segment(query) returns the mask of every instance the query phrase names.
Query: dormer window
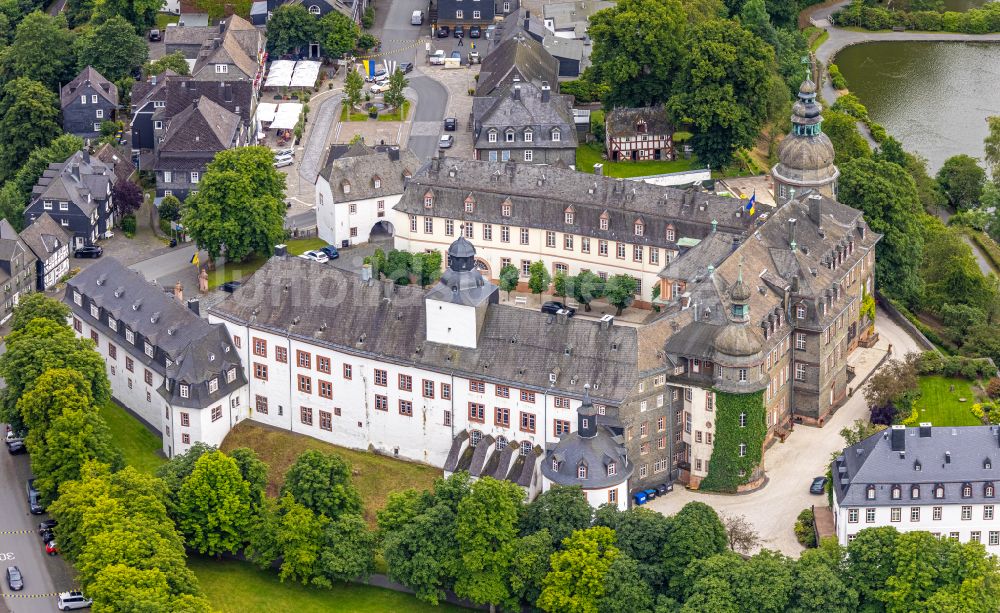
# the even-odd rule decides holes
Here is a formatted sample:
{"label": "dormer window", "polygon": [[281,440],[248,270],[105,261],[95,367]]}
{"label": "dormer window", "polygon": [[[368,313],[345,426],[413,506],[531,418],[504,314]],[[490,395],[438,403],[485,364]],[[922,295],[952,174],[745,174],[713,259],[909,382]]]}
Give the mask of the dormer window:
{"label": "dormer window", "polygon": [[509,143],[514,142],[515,140],[515,133],[513,129],[508,129],[505,134],[505,141]]}
{"label": "dormer window", "polygon": [[565,223],[568,224],[572,225],[574,222],[574,213],[571,211],[566,211],[565,214]]}
{"label": "dormer window", "polygon": [[915,485],[911,487],[911,499],[919,499],[920,495],[920,489],[918,485]]}
{"label": "dormer window", "polygon": [[95,304],[91,304],[90,308],[90,312],[93,318],[95,319],[99,319],[99,307]]}
{"label": "dormer window", "polygon": [[78,306],[82,306],[82,295],[78,292],[74,291],[73,298],[74,303],[78,305]]}
{"label": "dormer window", "polygon": [[309,13],[312,15],[320,15],[321,11],[319,6],[317,5],[310,5],[308,9]]}
{"label": "dormer window", "polygon": [[554,471],[558,471],[559,466],[559,462],[557,459],[553,458],[552,463],[552,470]]}
{"label": "dormer window", "polygon": [[634,234],[637,236],[643,236],[644,230],[644,226],[643,221],[639,220],[634,223]]}
{"label": "dormer window", "polygon": [[184,398],[188,398],[189,396],[189,386],[186,384],[180,384],[179,387],[179,392],[181,397]]}
{"label": "dormer window", "polygon": [[341,187],[344,194],[349,194],[351,191],[351,186],[349,181],[345,180],[341,182]]}
{"label": "dormer window", "polygon": [[587,429],[589,426],[589,419],[585,417],[581,419],[581,429]]}
{"label": "dormer window", "polygon": [[675,229],[673,225],[668,225],[666,231],[666,240],[672,242],[676,240],[676,233]]}
{"label": "dormer window", "polygon": [[533,142],[533,131],[527,128],[524,132],[524,141],[527,142]]}
{"label": "dormer window", "polygon": [[117,322],[113,317],[109,315],[108,320],[108,324],[109,328],[113,331],[117,331]]}
{"label": "dormer window", "polygon": [[600,216],[599,226],[600,230],[607,231],[609,228],[609,218],[606,212]]}
{"label": "dormer window", "polygon": [[512,213],[512,205],[509,203],[504,203],[501,207],[501,213],[502,217],[510,217]]}
{"label": "dormer window", "polygon": [[798,319],[806,319],[806,306],[799,304],[801,305],[796,305],[795,310],[797,320]]}
{"label": "dormer window", "polygon": [[612,462],[608,464],[607,469],[607,474],[608,476],[612,476],[616,475],[616,463]]}
{"label": "dormer window", "polygon": [[218,380],[215,376],[209,381],[208,388],[209,393],[215,393],[218,389]]}
{"label": "dormer window", "polygon": [[235,381],[236,377],[236,368],[234,367],[228,370],[226,374],[226,379],[227,383],[231,383]]}
{"label": "dormer window", "polygon": [[578,479],[587,479],[587,466],[584,464],[580,464],[578,467]]}
{"label": "dormer window", "polygon": [[373,183],[373,187],[378,190],[381,186],[381,181],[380,177],[376,176],[375,176],[372,181]]}
{"label": "dormer window", "polygon": [[466,213],[472,213],[474,210],[475,201],[471,194],[464,200],[464,209]]}
{"label": "dormer window", "polygon": [[866,498],[869,500],[874,500],[876,496],[876,490],[874,485],[868,485],[866,492]]}
{"label": "dormer window", "polygon": [[993,484],[987,484],[984,489],[984,493],[985,497],[989,498],[993,498],[995,494],[995,490]]}
{"label": "dormer window", "polygon": [[151,358],[154,357],[154,349],[152,345],[150,343],[146,342],[145,344],[144,351],[147,356]]}
{"label": "dormer window", "polygon": [[645,134],[647,131],[647,124],[643,120],[639,120],[636,124],[636,132],[639,134]]}
{"label": "dormer window", "polygon": [[898,485],[893,485],[891,491],[891,497],[893,500],[897,500],[901,498],[901,487]]}
{"label": "dormer window", "polygon": [[555,142],[557,142],[561,141],[561,132],[558,128],[554,128],[551,133],[551,140]]}
{"label": "dormer window", "polygon": [[424,196],[424,207],[428,209],[432,208],[433,204],[433,196],[432,192],[428,191]]}
{"label": "dormer window", "polygon": [[496,129],[492,129],[487,132],[488,142],[491,143],[496,143],[498,140],[498,133]]}
{"label": "dormer window", "polygon": [[962,489],[962,498],[968,498],[972,496],[972,488],[970,484],[963,484]]}
{"label": "dormer window", "polygon": [[944,499],[944,486],[939,484],[935,486],[934,495],[934,499]]}
{"label": "dormer window", "polygon": [[126,340],[130,343],[134,345],[135,343],[134,335],[133,331],[127,328],[126,327],[125,334]]}

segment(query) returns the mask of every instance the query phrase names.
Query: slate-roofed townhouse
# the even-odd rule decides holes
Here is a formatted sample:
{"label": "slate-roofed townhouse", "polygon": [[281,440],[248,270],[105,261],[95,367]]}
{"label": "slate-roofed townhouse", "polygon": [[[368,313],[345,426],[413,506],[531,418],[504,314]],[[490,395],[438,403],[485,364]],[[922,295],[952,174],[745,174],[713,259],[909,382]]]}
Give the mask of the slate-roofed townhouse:
{"label": "slate-roofed townhouse", "polygon": [[188,106],[165,122],[162,137],[158,138],[153,159],[153,167],[157,181],[157,197],[172,195],[182,200],[198,188],[198,184],[208,164],[218,152],[245,145],[241,115],[224,108],[206,96],[200,96]]}
{"label": "slate-roofed townhouse", "polygon": [[237,15],[232,15],[215,26],[178,26],[167,28],[165,36],[166,53],[181,51],[191,64],[191,76],[197,81],[246,81],[252,84],[255,99],[262,84],[264,68],[267,58],[264,35],[261,30]]}
{"label": "slate-roofed townhouse", "polygon": [[[497,8],[493,0],[437,0],[432,11],[436,10],[436,26],[446,25],[452,27],[462,24],[467,30],[470,25],[479,25],[483,27],[493,23]],[[502,8],[503,2],[499,0]]]}
{"label": "slate-roofed townhouse", "polygon": [[[159,75],[151,75],[144,81],[137,82],[133,87],[131,94],[131,105],[132,117],[130,125],[131,131],[131,145],[133,154],[138,154],[142,151],[152,151],[155,145],[154,121],[153,116],[157,110],[165,108],[167,95],[166,84],[167,80],[179,76],[174,72],[169,70]],[[139,166],[144,166],[141,161]]]}
{"label": "slate-roofed townhouse", "polygon": [[576,162],[577,136],[569,97],[553,93],[548,82],[541,83],[523,82],[516,78],[508,87],[496,90],[489,96],[476,97],[473,102],[474,145],[476,159],[494,161],[512,161],[537,164],[560,164],[571,168]]}
{"label": "slate-roofed townhouse", "polygon": [[44,213],[48,213],[72,238],[71,250],[107,237],[115,222],[112,188],[115,180],[114,166],[103,161],[83,150],[75,153],[64,162],[50,164],[33,188],[31,200],[24,213],[25,226],[29,225]]}
{"label": "slate-roofed townhouse", "polygon": [[540,43],[529,36],[518,34],[507,39],[492,47],[482,60],[480,77],[476,83],[475,96],[490,96],[512,84],[516,79],[523,83],[530,82],[540,87],[542,83],[556,84],[558,77],[558,63],[544,48]]}
{"label": "slate-roofed townhouse", "polygon": [[22,231],[20,235],[23,241],[29,248],[36,258],[36,281],[35,290],[44,291],[51,289],[69,270],[69,252],[70,238],[66,231],[47,213],[43,213]]}
{"label": "slate-roofed townhouse", "polygon": [[63,130],[86,139],[100,137],[101,123],[115,118],[119,102],[117,87],[92,67],[88,65],[77,77],[62,87],[60,93],[60,99],[63,118]]}
{"label": "slate-roofed townhouse", "polygon": [[494,42],[494,47],[514,36],[527,36],[539,43],[558,62],[558,78],[565,80],[577,78],[590,63],[591,41],[582,36],[577,38],[572,32],[553,32],[538,16],[527,9],[521,8],[504,18],[497,26],[497,32]]}
{"label": "slate-roofed townhouse", "polygon": [[241,360],[225,327],[211,324],[198,315],[198,299],[184,301],[182,287],[162,288],[147,281],[140,273],[129,269],[108,255],[86,268],[68,282],[63,300],[72,310],[72,326],[77,336],[92,339],[105,362],[113,397],[162,434],[162,448],[167,457],[187,451],[197,440],[219,446],[227,432],[247,414],[246,378]]}
{"label": "slate-roofed townhouse", "polygon": [[36,279],[36,259],[30,248],[6,219],[0,219],[0,324],[5,323],[10,317],[14,308],[18,303],[21,297],[35,290]]}

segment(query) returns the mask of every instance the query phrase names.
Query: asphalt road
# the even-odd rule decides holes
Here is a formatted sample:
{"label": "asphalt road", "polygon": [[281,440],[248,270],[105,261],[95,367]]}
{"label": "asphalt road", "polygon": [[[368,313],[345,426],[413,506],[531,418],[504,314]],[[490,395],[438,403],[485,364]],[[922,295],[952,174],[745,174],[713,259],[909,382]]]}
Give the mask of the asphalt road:
{"label": "asphalt road", "polygon": [[[59,557],[45,554],[42,541],[36,532],[37,524],[48,515],[31,515],[28,511],[24,484],[31,473],[28,455],[10,456],[4,447],[0,452],[0,485],[5,493],[0,498],[0,587],[6,607],[13,613],[49,613],[56,610],[56,593],[71,589],[73,584],[69,566]],[[12,593],[7,586],[5,573],[6,567],[12,565],[18,566],[24,578],[25,590]]]}

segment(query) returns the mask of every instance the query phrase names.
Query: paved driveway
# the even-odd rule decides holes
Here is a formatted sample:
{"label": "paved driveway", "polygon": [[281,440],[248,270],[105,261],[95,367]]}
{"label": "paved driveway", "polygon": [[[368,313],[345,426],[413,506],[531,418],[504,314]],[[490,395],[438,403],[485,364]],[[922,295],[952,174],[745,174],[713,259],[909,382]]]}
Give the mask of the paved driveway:
{"label": "paved driveway", "polygon": [[[763,548],[777,550],[788,555],[798,556],[803,550],[794,537],[793,526],[798,513],[811,505],[827,506],[826,497],[809,495],[808,488],[813,477],[824,474],[832,454],[843,448],[844,442],[838,432],[855,420],[865,416],[867,410],[862,393],[855,393],[823,428],[797,427],[784,443],[776,443],[765,453],[765,466],[769,481],[761,490],[745,495],[726,495],[692,491],[680,488],[647,504],[651,508],[667,515],[673,515],[688,502],[699,501],[711,505],[720,514],[743,515],[751,522],[761,538]],[[891,343],[894,357],[912,351],[919,351],[918,344],[879,310],[876,323],[880,336],[880,346]]]}

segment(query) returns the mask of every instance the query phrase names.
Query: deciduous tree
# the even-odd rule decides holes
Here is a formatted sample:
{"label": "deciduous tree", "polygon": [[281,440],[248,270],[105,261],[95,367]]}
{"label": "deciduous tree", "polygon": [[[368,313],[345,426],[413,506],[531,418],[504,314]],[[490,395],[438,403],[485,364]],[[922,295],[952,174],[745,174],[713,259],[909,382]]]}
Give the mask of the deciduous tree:
{"label": "deciduous tree", "polygon": [[521,534],[526,536],[544,530],[548,531],[554,548],[575,531],[585,529],[590,526],[593,512],[581,488],[577,486],[556,486],[537,496],[535,500],[525,506],[521,514],[520,525]]}
{"label": "deciduous tree", "polygon": [[882,602],[879,593],[886,586],[886,582],[895,570],[895,549],[899,534],[893,527],[880,527],[861,530],[847,547],[847,583],[858,591],[861,606],[881,606]]}
{"label": "deciduous tree", "polygon": [[383,96],[384,101],[388,107],[401,109],[405,102],[404,90],[408,86],[409,82],[402,70],[398,68],[390,75],[388,85],[390,86]]}
{"label": "deciduous tree", "polygon": [[344,93],[344,100],[349,109],[356,109],[360,103],[362,98],[362,90],[364,86],[364,79],[358,71],[354,70],[348,70],[345,80]]}
{"label": "deciduous tree", "polygon": [[520,275],[518,269],[511,264],[507,264],[502,267],[499,273],[499,288],[503,291],[507,292],[507,297],[510,301],[510,292],[514,291],[517,287]]}
{"label": "deciduous tree", "polygon": [[596,299],[601,298],[605,293],[604,283],[598,275],[590,271],[586,270],[576,275],[572,288],[572,295],[576,302],[583,305],[586,312],[590,312],[591,308],[591,302]]}
{"label": "deciduous tree", "polygon": [[267,46],[270,53],[278,56],[292,52],[296,52],[301,48],[317,40],[320,24],[314,16],[310,15],[306,7],[301,4],[287,4],[278,6],[274,11],[267,24]]}
{"label": "deciduous tree", "polygon": [[319,20],[319,37],[323,44],[323,51],[327,57],[336,58],[342,57],[356,48],[358,39],[361,33],[359,26],[348,16],[338,11],[331,11]]}
{"label": "deciduous tree", "polygon": [[529,266],[529,278],[528,283],[531,293],[539,295],[539,301],[541,293],[547,290],[551,281],[551,276],[546,267],[545,263],[540,260],[533,263]]}
{"label": "deciduous tree", "polygon": [[574,532],[563,541],[561,549],[553,553],[550,561],[551,570],[545,577],[543,589],[535,606],[550,613],[598,613],[600,603],[606,592],[605,578],[612,564],[621,555],[615,544],[615,534],[611,529],[600,526]]}
{"label": "deciduous tree", "polygon": [[663,552],[664,567],[670,592],[679,596],[685,586],[684,571],[692,561],[711,557],[727,550],[728,542],[724,526],[715,511],[709,506],[700,502],[690,502],[671,518],[670,526]]}
{"label": "deciduous tree", "polygon": [[181,50],[173,53],[167,54],[154,61],[147,62],[143,68],[143,74],[147,77],[154,75],[159,75],[168,70],[172,71],[179,75],[186,75],[190,74],[190,67]]}
{"label": "deciduous tree", "polygon": [[192,473],[184,480],[177,495],[177,524],[188,545],[203,554],[212,555],[240,550],[246,541],[251,517],[251,496],[249,484],[244,480],[236,461],[219,451],[212,451],[202,455],[195,463]]}
{"label": "deciduous tree", "polygon": [[201,179],[198,191],[186,199],[181,219],[189,235],[214,258],[221,256],[223,245],[228,262],[241,262],[254,253],[268,256],[284,236],[284,204],[285,176],[273,167],[273,152],[268,147],[252,146],[227,150],[218,153]]}
{"label": "deciduous tree", "polygon": [[116,82],[131,75],[133,70],[142,66],[148,59],[149,49],[142,37],[137,34],[135,28],[122,17],[116,15],[78,37],[75,43],[78,69],[82,69],[91,66],[107,79]]}
{"label": "deciduous tree", "polygon": [[[102,24],[116,17],[120,17],[133,27],[136,33],[143,33],[150,29],[155,23],[156,14],[163,8],[159,0],[94,0],[93,21],[98,24]],[[237,8],[238,14],[248,14],[249,11],[241,11]]]}
{"label": "deciduous tree", "polygon": [[260,459],[252,449],[244,447],[231,449],[228,455],[236,462],[243,480],[248,483],[252,512],[258,509],[263,505],[267,483],[268,465]]}
{"label": "deciduous tree", "polygon": [[847,584],[836,566],[832,566],[823,559],[820,550],[806,550],[794,567],[794,578],[791,604],[794,611],[822,611],[830,613],[852,613],[858,610],[858,592]]}
{"label": "deciduous tree", "polygon": [[334,454],[325,454],[317,450],[307,450],[300,455],[286,473],[285,482],[281,493],[290,495],[299,503],[318,514],[322,514],[329,518],[336,518],[343,513],[361,513],[361,498],[351,481],[351,466],[339,456]]}
{"label": "deciduous tree", "polygon": [[759,544],[760,540],[758,535],[752,524],[742,515],[724,515],[723,521],[729,544],[731,550],[738,553],[747,554]]}
{"label": "deciduous tree", "polygon": [[988,133],[984,140],[985,160],[991,176],[994,181],[1000,179],[1000,116],[991,116],[987,118]]}
{"label": "deciduous tree", "polygon": [[319,583],[336,581],[343,582],[358,580],[366,580],[374,570],[374,556],[378,541],[376,533],[369,529],[362,516],[356,514],[346,513],[327,524],[322,534],[323,547],[318,561]]}
{"label": "deciduous tree", "polygon": [[14,310],[10,325],[12,331],[23,330],[33,319],[46,319],[64,326],[70,314],[70,310],[68,306],[59,300],[49,297],[42,293],[29,293],[21,298]]}
{"label": "deciduous tree", "polygon": [[904,397],[915,392],[918,387],[918,382],[915,364],[911,358],[906,360],[891,360],[871,376],[863,391],[866,402],[870,407],[882,407],[892,404],[899,404]]}
{"label": "deciduous tree", "polygon": [[57,498],[59,487],[64,483],[80,478],[82,468],[87,461],[94,460],[107,464],[114,470],[120,469],[124,464],[121,452],[113,443],[109,427],[92,405],[82,409],[63,408],[59,416],[54,418],[41,438],[33,430],[29,436],[33,445],[29,445],[33,471],[36,476],[35,484],[45,505]]}
{"label": "deciduous tree", "polygon": [[62,132],[60,121],[60,109],[56,95],[42,83],[25,77],[21,77],[8,82],[0,99],[0,106],[3,110],[0,116],[0,180],[5,180],[13,176],[34,149],[46,146]]}
{"label": "deciduous tree", "polygon": [[657,592],[661,591],[667,579],[665,572],[663,555],[670,529],[671,519],[660,513],[641,507],[636,507],[622,512],[610,505],[603,505],[598,512],[598,518],[594,521],[598,525],[604,525],[616,531],[616,546],[637,564],[637,570],[646,582]]}
{"label": "deciduous tree", "polygon": [[635,560],[623,554],[614,559],[604,577],[604,593],[597,602],[597,610],[601,613],[651,613],[653,609],[653,592],[650,585],[644,579]]}
{"label": "deciduous tree", "polygon": [[522,602],[535,603],[540,595],[545,577],[550,569],[550,558],[554,550],[552,539],[547,529],[543,529],[518,538],[515,546],[516,554],[512,560],[509,579],[513,595]]}
{"label": "deciduous tree", "polygon": [[76,58],[73,47],[74,35],[68,28],[65,17],[61,15],[52,16],[37,10],[26,15],[17,27],[13,41],[6,51],[5,63],[10,67],[13,77],[23,77],[40,82],[52,92],[76,77]]}
{"label": "deciduous tree", "polygon": [[937,174],[937,180],[949,202],[955,209],[960,211],[972,208],[979,204],[983,188],[986,178],[986,174],[975,158],[965,154],[961,154],[947,158]]}
{"label": "deciduous tree", "polygon": [[143,202],[143,194],[138,185],[128,180],[119,180],[115,182],[112,192],[112,199],[119,216],[134,215],[139,209]]}
{"label": "deciduous tree", "polygon": [[823,114],[822,130],[830,139],[834,147],[835,156],[834,160],[837,165],[841,165],[850,160],[861,157],[870,157],[871,149],[867,141],[859,132],[856,124],[858,120],[847,114],[827,109]]}
{"label": "deciduous tree", "polygon": [[617,274],[609,278],[604,286],[604,295],[612,306],[616,307],[616,315],[620,316],[625,308],[629,307],[634,302],[635,296],[638,290],[638,282],[635,277],[627,274]]}

